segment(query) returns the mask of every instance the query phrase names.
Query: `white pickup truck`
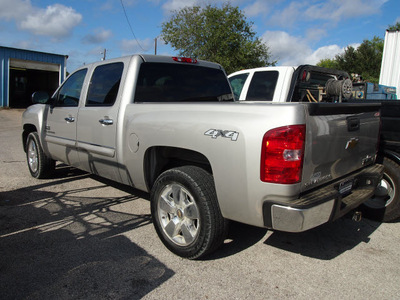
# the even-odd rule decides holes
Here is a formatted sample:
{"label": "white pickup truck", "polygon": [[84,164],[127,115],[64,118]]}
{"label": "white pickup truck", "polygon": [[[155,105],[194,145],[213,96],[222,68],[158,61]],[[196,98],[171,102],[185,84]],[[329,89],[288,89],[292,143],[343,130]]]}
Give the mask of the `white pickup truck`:
{"label": "white pickup truck", "polygon": [[[286,66],[276,67],[266,67],[243,70],[233,73],[228,76],[237,100],[246,101],[287,102],[332,102],[336,103],[345,102],[357,103],[367,105],[371,103],[381,103],[381,132],[379,149],[377,161],[384,165],[384,175],[374,195],[360,206],[359,210],[367,217],[379,221],[394,221],[400,218],[400,177],[399,170],[400,166],[399,135],[399,126],[398,122],[400,102],[391,100],[387,101],[373,100],[373,96],[368,95],[368,100],[360,100],[359,91],[363,84],[358,84],[353,87],[346,72],[307,65],[295,67]],[[366,91],[362,91],[365,98]]]}
{"label": "white pickup truck", "polygon": [[211,252],[223,243],[229,219],[257,226],[291,232],[301,232],[334,220],[349,212],[371,196],[381,178],[383,166],[375,163],[379,130],[379,105],[332,105],[324,103],[283,103],[277,104],[241,101],[234,101],[229,82],[221,65],[188,58],[141,55],[135,55],[83,66],[69,76],[52,96],[38,92],[33,95],[34,104],[23,113],[23,143],[31,176],[38,178],[51,177],[58,161],[150,193],[151,212],[155,229],[165,246],[177,255],[192,259],[201,257]]}

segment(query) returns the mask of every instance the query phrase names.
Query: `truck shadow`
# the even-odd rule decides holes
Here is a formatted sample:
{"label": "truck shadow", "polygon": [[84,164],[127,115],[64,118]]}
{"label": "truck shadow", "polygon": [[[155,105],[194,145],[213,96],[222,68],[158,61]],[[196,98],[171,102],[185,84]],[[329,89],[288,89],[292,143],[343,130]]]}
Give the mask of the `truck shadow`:
{"label": "truck shadow", "polygon": [[228,236],[223,246],[216,252],[208,256],[205,260],[221,259],[233,255],[253,246],[264,239],[263,245],[269,246],[286,251],[321,260],[330,260],[354,248],[361,243],[368,243],[370,239],[369,236],[379,227],[380,223],[364,219],[360,222],[353,221],[350,216],[346,216],[331,223],[329,223],[302,233],[289,233],[269,230],[235,222],[231,222]]}
{"label": "truck shadow", "polygon": [[[12,190],[3,189],[0,193],[0,299],[140,299],[173,276],[174,272],[122,234],[131,230],[137,230],[151,223],[150,214],[137,214],[133,212],[123,212],[113,209],[116,205],[127,205],[138,200],[139,196],[131,194],[117,197],[101,196],[92,196],[94,192],[98,195],[106,186],[100,182],[93,182],[89,187],[72,189],[68,183],[85,179],[90,175],[72,168],[57,171],[56,179],[36,181],[37,185],[29,185],[29,179],[25,187]],[[62,183],[67,187],[61,193],[54,190]]]}
{"label": "truck shadow", "polygon": [[[25,244],[27,248],[35,249],[37,243],[32,240],[33,236],[49,236],[42,244],[51,243],[48,249],[53,249],[54,261],[63,261],[63,256],[68,256],[63,252],[62,257],[58,257],[57,253],[61,253],[58,245],[53,242],[55,232],[70,241],[64,243],[68,249],[74,246],[68,246],[74,240],[80,245],[77,250],[86,252],[86,247],[93,248],[94,241],[101,242],[107,249],[109,241],[116,241],[115,249],[121,248],[133,248],[129,251],[136,257],[135,253],[141,253],[151,261],[156,260],[145,253],[145,251],[121,235],[116,239],[116,235],[151,224],[151,214],[142,215],[133,213],[114,212],[110,207],[142,199],[149,200],[149,194],[79,170],[65,165],[58,165],[54,179],[50,181],[39,181],[39,184],[5,192],[0,192],[0,243],[21,236],[20,244]],[[264,244],[283,250],[322,260],[330,260],[338,256],[362,243],[368,243],[370,235],[378,228],[380,223],[370,221],[365,219],[358,223],[353,221],[347,216],[336,221],[302,233],[271,232],[264,228],[259,228],[235,222],[230,222],[230,229],[224,244],[219,250],[205,258],[205,260],[219,259],[233,255],[253,246],[264,239]],[[122,197],[92,197],[74,196],[78,193],[100,190],[107,186],[111,186],[128,194]],[[52,192],[52,187],[92,177],[98,183],[94,186],[69,190],[62,192]],[[98,251],[94,250],[92,256],[86,255],[87,263],[99,262]],[[6,263],[13,252],[11,248],[9,253],[4,253],[0,248],[0,254]],[[61,208],[50,214],[47,208],[57,204]],[[168,276],[173,276],[172,270],[167,270]],[[119,250],[114,250],[114,255],[118,255]],[[21,268],[22,274],[28,270]],[[72,258],[70,265],[75,263]],[[15,210],[15,215],[9,213]],[[70,228],[75,228],[72,234]],[[28,243],[23,240],[28,239]]]}
{"label": "truck shadow", "polygon": [[365,219],[358,222],[353,221],[350,215],[346,215],[332,223],[325,224],[305,232],[299,233],[274,232],[265,240],[264,244],[287,251],[295,253],[312,258],[323,260],[330,260],[354,248],[361,243],[368,243],[370,240],[370,235],[379,227],[380,223]]}

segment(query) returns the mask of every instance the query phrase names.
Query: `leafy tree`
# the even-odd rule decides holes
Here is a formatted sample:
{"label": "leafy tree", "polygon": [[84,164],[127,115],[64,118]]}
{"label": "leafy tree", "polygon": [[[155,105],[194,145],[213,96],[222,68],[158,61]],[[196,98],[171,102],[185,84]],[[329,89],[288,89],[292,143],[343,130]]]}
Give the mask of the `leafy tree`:
{"label": "leafy tree", "polygon": [[203,8],[199,6],[190,7],[186,7],[179,11],[175,11],[170,20],[162,24],[162,35],[165,42],[171,44],[173,48],[179,52],[179,55],[217,62],[223,66],[228,74],[241,69],[272,65],[276,63],[271,61],[269,49],[256,35],[252,28],[253,22],[248,23],[244,15],[237,7],[233,7],[228,3],[219,8],[210,4]]}
{"label": "leafy tree", "polygon": [[321,61],[317,63],[317,67],[318,66],[326,68],[334,69],[338,69],[338,68],[336,60],[332,59],[322,59]]}
{"label": "leafy tree", "polygon": [[399,31],[400,29],[400,22],[398,22],[394,25],[389,25],[387,30],[392,31],[397,31],[395,30]]}
{"label": "leafy tree", "polygon": [[384,43],[383,39],[375,36],[372,40],[364,40],[362,44],[357,49],[351,46],[348,46],[343,54],[336,55],[335,59],[328,59],[322,60],[316,65],[320,66],[343,70],[348,72],[349,74],[354,73],[361,75],[363,79],[374,83],[378,83],[379,79]]}

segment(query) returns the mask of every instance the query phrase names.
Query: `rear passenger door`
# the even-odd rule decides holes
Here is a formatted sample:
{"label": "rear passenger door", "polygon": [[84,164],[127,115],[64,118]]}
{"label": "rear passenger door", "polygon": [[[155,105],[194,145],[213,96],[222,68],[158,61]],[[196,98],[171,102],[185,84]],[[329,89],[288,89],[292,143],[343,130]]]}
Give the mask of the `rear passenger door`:
{"label": "rear passenger door", "polygon": [[101,65],[94,68],[89,83],[86,99],[84,99],[79,111],[79,122],[77,128],[77,146],[79,153],[80,166],[87,171],[110,179],[120,181],[116,153],[116,140],[119,104],[119,92],[124,66],[123,62],[115,62]]}

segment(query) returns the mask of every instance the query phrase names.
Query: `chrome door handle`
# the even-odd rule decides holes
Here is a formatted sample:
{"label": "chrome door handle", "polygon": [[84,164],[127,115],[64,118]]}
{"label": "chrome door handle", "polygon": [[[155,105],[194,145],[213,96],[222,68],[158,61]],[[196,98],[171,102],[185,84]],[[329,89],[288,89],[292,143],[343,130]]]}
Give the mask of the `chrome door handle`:
{"label": "chrome door handle", "polygon": [[64,118],[65,121],[69,123],[76,121],[75,120],[75,118],[70,116],[71,117],[68,117]]}
{"label": "chrome door handle", "polygon": [[111,119],[100,119],[99,122],[103,125],[111,125],[113,124],[113,120]]}

